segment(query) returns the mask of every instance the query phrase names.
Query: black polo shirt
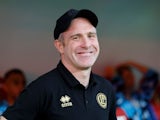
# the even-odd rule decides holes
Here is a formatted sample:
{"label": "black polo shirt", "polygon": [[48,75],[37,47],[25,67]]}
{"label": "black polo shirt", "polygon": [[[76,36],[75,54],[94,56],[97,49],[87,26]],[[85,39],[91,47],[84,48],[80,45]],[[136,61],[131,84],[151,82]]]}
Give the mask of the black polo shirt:
{"label": "black polo shirt", "polygon": [[101,77],[97,75],[91,73],[90,77],[89,86],[86,88],[66,69],[64,65],[60,62],[55,69],[43,75],[36,80],[31,83],[22,93],[19,97],[16,102],[13,106],[8,108],[6,112],[2,115],[9,120],[116,120],[115,111],[115,99],[113,89],[111,85],[108,81]]}

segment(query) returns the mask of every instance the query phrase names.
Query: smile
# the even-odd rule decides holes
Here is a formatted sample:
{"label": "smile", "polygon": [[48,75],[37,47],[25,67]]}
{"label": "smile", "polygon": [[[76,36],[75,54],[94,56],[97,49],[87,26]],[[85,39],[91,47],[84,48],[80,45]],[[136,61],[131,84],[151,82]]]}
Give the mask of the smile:
{"label": "smile", "polygon": [[89,56],[93,54],[93,51],[89,51],[91,52],[78,52],[79,55],[85,56]]}

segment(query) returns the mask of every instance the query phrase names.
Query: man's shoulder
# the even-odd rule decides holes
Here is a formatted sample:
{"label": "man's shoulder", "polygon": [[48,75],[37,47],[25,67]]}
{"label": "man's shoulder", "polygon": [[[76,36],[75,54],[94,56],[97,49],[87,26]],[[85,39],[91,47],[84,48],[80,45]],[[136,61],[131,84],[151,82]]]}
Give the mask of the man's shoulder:
{"label": "man's shoulder", "polygon": [[36,88],[43,88],[51,86],[50,85],[54,86],[55,84],[56,83],[60,81],[61,77],[59,74],[58,70],[56,69],[54,69],[48,72],[43,74],[36,79],[31,82],[28,86],[29,87],[35,87],[36,85]]}
{"label": "man's shoulder", "polygon": [[97,74],[93,74],[94,79],[102,85],[109,87],[112,87],[112,85],[110,81],[103,77]]}
{"label": "man's shoulder", "polygon": [[45,81],[52,80],[58,78],[59,78],[59,73],[57,69],[57,68],[54,69],[48,72],[43,74],[36,79],[38,81],[42,81],[47,82]]}

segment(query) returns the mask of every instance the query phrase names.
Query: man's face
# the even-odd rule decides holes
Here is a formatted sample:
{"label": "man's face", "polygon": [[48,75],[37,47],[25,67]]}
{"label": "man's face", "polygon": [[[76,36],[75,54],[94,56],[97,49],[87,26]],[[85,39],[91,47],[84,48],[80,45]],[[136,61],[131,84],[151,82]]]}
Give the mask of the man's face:
{"label": "man's face", "polygon": [[77,18],[72,21],[70,26],[67,31],[66,31],[62,33],[63,39],[63,41],[61,45],[60,50],[62,62],[73,70],[87,69],[91,67],[95,62],[99,54],[99,45],[97,37],[96,29],[95,28],[87,19],[83,18]]}
{"label": "man's face", "polygon": [[8,95],[14,97],[14,98],[18,97],[20,93],[24,88],[25,87],[24,82],[25,81],[23,76],[21,74],[13,73],[6,79],[6,85],[8,89]]}
{"label": "man's face", "polygon": [[131,88],[135,87],[134,86],[134,78],[135,80],[133,73],[132,72],[128,70],[124,70],[123,72],[123,76],[122,74],[126,87]]}

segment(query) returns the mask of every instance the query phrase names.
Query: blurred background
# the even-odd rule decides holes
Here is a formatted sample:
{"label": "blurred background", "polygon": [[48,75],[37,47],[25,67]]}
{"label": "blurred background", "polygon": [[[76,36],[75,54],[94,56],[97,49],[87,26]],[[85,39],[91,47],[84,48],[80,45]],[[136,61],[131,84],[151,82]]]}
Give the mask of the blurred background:
{"label": "blurred background", "polygon": [[20,0],[0,0],[0,77],[8,70],[12,68],[19,68],[25,71],[28,82],[32,81],[39,76],[50,70],[54,68],[58,62],[59,58],[59,55],[53,45],[53,31],[55,26],[56,20],[61,15],[67,10],[71,8],[80,9],[89,9],[95,12],[99,19],[99,23],[97,28],[99,40],[101,48],[101,52],[98,60],[93,68],[93,71],[102,76],[105,74],[105,67],[108,65],[115,65],[124,61],[130,60],[139,62],[160,72],[160,6],[160,0],[93,0],[53,0],[33,0],[35,1],[27,0],[28,1]]}

